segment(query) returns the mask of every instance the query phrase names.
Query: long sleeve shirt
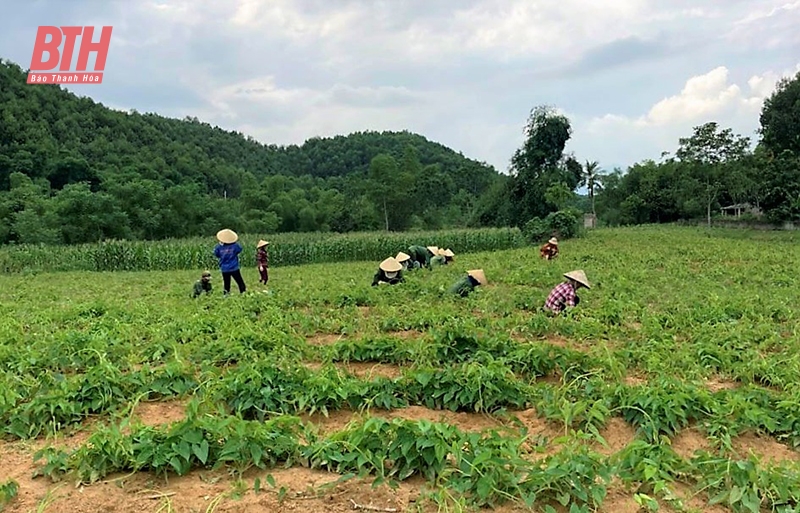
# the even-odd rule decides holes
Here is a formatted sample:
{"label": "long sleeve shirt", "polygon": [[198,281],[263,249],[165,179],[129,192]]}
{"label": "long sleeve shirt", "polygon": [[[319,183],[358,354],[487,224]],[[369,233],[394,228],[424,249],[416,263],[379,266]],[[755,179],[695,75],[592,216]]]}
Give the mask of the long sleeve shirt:
{"label": "long sleeve shirt", "polygon": [[232,272],[239,269],[239,260],[238,256],[242,251],[242,247],[237,242],[232,244],[219,244],[215,247],[214,254],[219,260],[220,270],[223,272]]}
{"label": "long sleeve shirt", "polygon": [[426,247],[418,246],[412,246],[408,248],[408,251],[412,261],[419,263],[420,267],[430,267],[430,262],[431,254]]}
{"label": "long sleeve shirt", "polygon": [[446,265],[447,261],[445,257],[440,255],[437,255],[430,259],[430,266]]}
{"label": "long sleeve shirt", "polygon": [[383,270],[379,268],[373,278],[372,286],[376,286],[383,282],[392,285],[406,281],[402,275],[402,271],[398,271],[394,278],[388,278]]}
{"label": "long sleeve shirt", "polygon": [[408,260],[402,263],[404,270],[410,270],[419,269],[420,265],[418,261],[412,260]]}
{"label": "long sleeve shirt", "polygon": [[548,243],[543,245],[540,250],[540,254],[541,258],[548,260],[555,258],[558,254],[558,246]]}
{"label": "long sleeve shirt", "polygon": [[268,254],[266,250],[258,249],[256,252],[256,261],[259,267],[268,268]]}
{"label": "long sleeve shirt", "polygon": [[199,297],[204,292],[208,294],[212,293],[212,285],[210,281],[197,280],[194,284],[193,290],[192,297],[195,298]]}
{"label": "long sleeve shirt", "polygon": [[563,282],[555,287],[550,293],[545,303],[545,308],[552,310],[553,312],[560,313],[568,306],[572,307],[576,306],[579,300],[577,297],[575,288],[570,282]]}
{"label": "long sleeve shirt", "polygon": [[450,293],[465,297],[473,291],[475,287],[479,285],[479,282],[473,278],[471,276],[467,275],[452,285],[448,291]]}

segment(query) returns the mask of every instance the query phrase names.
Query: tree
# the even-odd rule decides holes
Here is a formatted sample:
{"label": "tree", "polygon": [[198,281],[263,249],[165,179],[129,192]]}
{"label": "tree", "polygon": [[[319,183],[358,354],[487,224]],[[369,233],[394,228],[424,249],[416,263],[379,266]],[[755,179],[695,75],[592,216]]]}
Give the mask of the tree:
{"label": "tree", "polygon": [[515,223],[520,227],[528,220],[535,217],[544,217],[551,211],[546,204],[545,192],[553,183],[577,183],[579,176],[574,177],[570,167],[562,161],[564,148],[572,133],[570,122],[565,116],[558,114],[554,108],[549,106],[539,106],[531,110],[525,129],[525,140],[522,146],[516,150],[511,159],[511,170],[513,177],[510,191],[514,210]]}
{"label": "tree", "polygon": [[800,72],[793,78],[784,78],[778,82],[776,89],[771,96],[764,101],[760,118],[761,127],[759,131],[762,136],[762,144],[776,156],[789,149],[795,157],[800,157]]}
{"label": "tree", "polygon": [[562,182],[558,182],[548,187],[545,193],[545,199],[556,207],[557,210],[564,210],[575,198],[575,194],[567,185]]}
{"label": "tree", "polygon": [[588,189],[593,214],[596,218],[595,199],[595,190],[602,190],[602,183],[598,182],[599,168],[599,164],[596,160],[591,162],[587,160],[584,169],[584,174],[582,178],[581,185],[586,185]]}
{"label": "tree", "polygon": [[406,228],[410,222],[410,218],[413,208],[411,201],[411,193],[413,185],[413,176],[406,172],[400,170],[396,160],[389,155],[381,154],[373,158],[370,165],[369,176],[371,183],[371,194],[375,203],[383,213],[385,228],[388,232],[390,227],[396,230],[401,230]]}
{"label": "tree", "polygon": [[679,139],[679,148],[676,153],[676,157],[687,166],[690,174],[697,187],[698,193],[703,197],[706,210],[708,227],[711,227],[711,210],[721,191],[725,190],[730,185],[732,177],[727,174],[736,172],[733,164],[744,157],[748,152],[750,141],[748,137],[734,134],[730,128],[719,130],[716,122],[710,122],[695,127],[691,137]]}

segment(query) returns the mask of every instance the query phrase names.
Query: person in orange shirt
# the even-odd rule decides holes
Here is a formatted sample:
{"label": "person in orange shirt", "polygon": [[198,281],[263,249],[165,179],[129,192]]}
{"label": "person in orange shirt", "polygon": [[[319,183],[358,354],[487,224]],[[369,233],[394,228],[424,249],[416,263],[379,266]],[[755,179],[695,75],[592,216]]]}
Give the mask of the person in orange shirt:
{"label": "person in orange shirt", "polygon": [[549,241],[540,248],[540,257],[546,260],[551,260],[557,257],[559,252],[557,239],[553,236]]}

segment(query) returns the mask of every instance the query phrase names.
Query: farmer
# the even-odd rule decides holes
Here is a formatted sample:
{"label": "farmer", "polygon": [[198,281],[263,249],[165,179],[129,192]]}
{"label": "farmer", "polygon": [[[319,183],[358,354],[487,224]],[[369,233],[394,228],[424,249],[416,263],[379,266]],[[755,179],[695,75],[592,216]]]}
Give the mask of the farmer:
{"label": "farmer", "polygon": [[559,251],[558,246],[558,242],[556,237],[551,237],[549,241],[540,248],[540,257],[546,260],[551,260],[557,257]]}
{"label": "farmer", "polygon": [[268,280],[268,256],[267,249],[269,242],[262,240],[260,240],[257,245],[256,254],[256,260],[260,276],[259,283],[267,284]]}
{"label": "farmer", "polygon": [[417,269],[421,266],[418,262],[411,259],[411,256],[403,252],[398,252],[395,258],[402,266],[404,271],[412,269]]}
{"label": "farmer", "polygon": [[434,246],[423,247],[421,246],[412,246],[408,248],[411,259],[419,264],[420,267],[425,267],[430,269],[430,259],[434,256],[438,254],[438,248]]}
{"label": "farmer", "polygon": [[560,313],[569,307],[570,308],[577,306],[581,299],[577,296],[576,291],[582,287],[589,289],[591,288],[587,278],[583,270],[577,270],[564,274],[567,280],[553,288],[546,301],[544,307],[547,312]]}
{"label": "farmer", "polygon": [[235,280],[238,286],[240,293],[244,293],[246,289],[240,270],[238,254],[242,252],[242,247],[237,243],[238,235],[233,231],[229,229],[222,229],[217,234],[217,238],[220,243],[214,248],[214,254],[219,260],[219,264],[223,279],[224,294],[228,295],[230,291],[230,281],[232,277]]}
{"label": "farmer", "polygon": [[440,255],[444,256],[446,260],[446,264],[453,262],[455,254],[449,248],[444,250],[440,250]]}
{"label": "farmer", "polygon": [[467,271],[467,275],[451,286],[448,292],[464,297],[468,296],[478,285],[487,285],[487,280],[482,269],[473,270]]}
{"label": "farmer", "polygon": [[204,271],[201,276],[201,279],[196,281],[194,284],[192,297],[196,298],[200,296],[204,293],[209,294],[212,292],[211,277],[211,271]]}
{"label": "farmer", "polygon": [[378,270],[374,276],[372,286],[376,286],[380,284],[388,284],[392,285],[403,282],[404,280],[402,273],[403,266],[393,257],[389,257],[381,262]]}
{"label": "farmer", "polygon": [[439,249],[435,255],[430,260],[430,266],[432,267],[442,265],[447,265],[447,260],[444,254],[444,249]]}

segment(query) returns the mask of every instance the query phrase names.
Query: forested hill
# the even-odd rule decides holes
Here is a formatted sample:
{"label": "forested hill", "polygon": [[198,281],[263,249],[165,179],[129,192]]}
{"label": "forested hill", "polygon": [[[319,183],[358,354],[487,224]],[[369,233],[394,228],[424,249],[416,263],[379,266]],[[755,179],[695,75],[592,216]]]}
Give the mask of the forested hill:
{"label": "forested hill", "polygon": [[179,120],[152,114],[116,111],[54,85],[26,85],[26,71],[14,63],[0,60],[0,243],[13,242],[75,243],[112,238],[153,239],[213,234],[222,226],[253,233],[324,230],[347,231],[387,228],[394,230],[423,229],[465,225],[476,199],[502,176],[491,166],[472,160],[444,146],[408,132],[364,132],[330,138],[313,138],[298,146],[265,145],[241,133],[222,130],[194,118]]}

